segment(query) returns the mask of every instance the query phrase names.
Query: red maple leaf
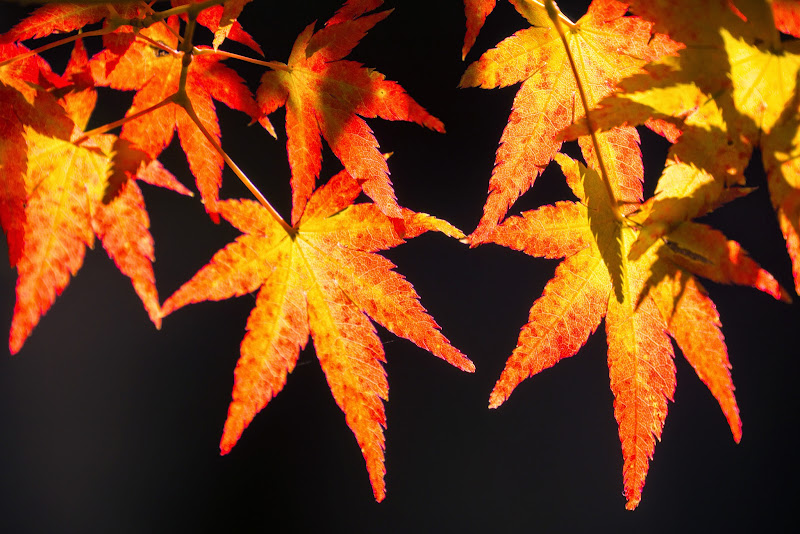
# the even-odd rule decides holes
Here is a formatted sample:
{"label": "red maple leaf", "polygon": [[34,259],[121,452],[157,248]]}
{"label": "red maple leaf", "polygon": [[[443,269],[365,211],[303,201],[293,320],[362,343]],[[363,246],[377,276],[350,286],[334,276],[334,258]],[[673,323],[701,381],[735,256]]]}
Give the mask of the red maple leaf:
{"label": "red maple leaf", "polygon": [[72,129],[72,122],[55,99],[43,89],[61,83],[60,78],[39,55],[26,55],[30,51],[21,44],[0,44],[0,63],[21,55],[25,58],[0,66],[0,163],[2,178],[0,182],[0,225],[5,233],[9,251],[10,266],[15,266],[22,252],[24,237],[26,193],[24,178],[27,171],[27,146],[24,135],[26,125],[38,131],[50,130],[67,137]]}
{"label": "red maple leaf", "polygon": [[[365,68],[359,63],[342,59],[354,48],[369,29],[388,15],[390,11],[361,16],[364,10],[373,8],[381,2],[370,1],[348,2],[323,29],[315,32],[313,24],[307,27],[296,40],[285,67],[264,73],[257,94],[257,100],[263,114],[267,115],[282,106],[286,106],[287,151],[292,173],[293,204],[291,222],[296,223],[302,215],[321,168],[322,136],[349,173],[362,185],[363,190],[385,214],[402,220],[402,212],[395,197],[386,162],[378,147],[378,142],[363,118],[379,117],[388,120],[412,121],[440,132],[445,131],[442,123],[427,112],[396,83],[388,80],[377,71]],[[261,122],[266,128],[272,129],[265,117]]]}
{"label": "red maple leaf", "polygon": [[[201,11],[197,17],[197,23],[206,27],[214,33],[213,48],[217,49],[227,38],[249,47],[263,56],[263,50],[243,28],[237,19],[241,13],[244,6],[253,0],[227,0],[224,4],[209,7]],[[172,6],[179,6],[192,3],[188,0],[172,0]],[[192,0],[193,3],[198,3],[204,0]]]}
{"label": "red maple leaf", "polygon": [[46,37],[55,33],[65,33],[78,30],[87,25],[99,22],[119,11],[131,18],[144,11],[132,3],[124,4],[105,4],[95,3],[89,4],[67,3],[53,3],[38,8],[29,16],[21,21],[0,37],[0,42],[6,43]]}

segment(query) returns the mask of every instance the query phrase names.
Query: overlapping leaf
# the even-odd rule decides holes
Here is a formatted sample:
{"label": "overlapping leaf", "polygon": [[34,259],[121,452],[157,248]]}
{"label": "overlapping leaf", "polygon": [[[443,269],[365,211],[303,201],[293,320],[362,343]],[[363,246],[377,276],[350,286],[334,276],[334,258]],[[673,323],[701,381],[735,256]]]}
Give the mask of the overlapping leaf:
{"label": "overlapping leaf", "polygon": [[[467,69],[461,80],[461,87],[495,88],[522,82],[498,149],[483,216],[471,239],[473,245],[482,242],[521,194],[528,190],[562,144],[556,137],[559,131],[584,114],[580,100],[577,96],[577,83],[560,37],[543,7],[537,3],[520,0],[511,0],[515,7],[530,22],[531,27],[518,32],[487,52]],[[652,36],[649,23],[637,18],[625,16],[628,6],[615,0],[596,0],[590,6],[586,15],[574,24],[561,14],[562,23],[569,28],[567,37],[570,49],[576,60],[579,76],[591,107],[612,91],[617,81],[635,72],[648,61],[674,49],[674,45],[661,36]],[[630,154],[617,154],[615,142],[600,135],[600,146],[605,159],[630,158]],[[633,190],[636,185],[620,183],[621,188]]]}
{"label": "overlapping leaf", "polygon": [[[38,56],[27,55],[24,59],[0,66],[0,164],[0,224],[6,236],[11,267],[15,266],[21,254],[24,243],[25,207],[27,196],[24,177],[27,171],[27,145],[25,139],[25,125],[30,126],[39,131],[49,130],[68,137],[72,129],[72,122],[52,96],[40,89],[59,82],[60,77],[52,72],[49,65]],[[29,53],[27,47],[15,44],[0,44],[0,62]]]}
{"label": "overlapping leaf", "polygon": [[[176,130],[207,211],[214,214],[222,177],[223,157],[211,144],[180,103],[170,100],[180,89],[182,66],[182,53],[176,52],[178,22],[177,17],[170,17],[166,22],[153,25],[137,34],[122,29],[104,37],[107,48],[92,58],[92,72],[98,85],[106,85],[115,89],[136,91],[128,117],[150,109],[146,114],[130,120],[123,125],[121,137],[130,141],[152,158],[156,158],[169,143]],[[195,56],[186,72],[185,93],[200,122],[218,143],[221,135],[213,99],[253,116],[257,115],[255,103],[243,80],[235,72],[221,63],[218,56],[210,54]],[[153,44],[161,43],[167,50]]]}
{"label": "overlapping leaf", "polygon": [[[365,10],[373,8],[381,2],[354,2],[350,1],[322,30],[314,32],[314,24],[308,26],[296,40],[285,68],[269,71],[263,75],[256,99],[264,116],[286,105],[287,152],[292,174],[291,181],[293,195],[292,224],[296,223],[302,215],[321,168],[322,136],[345,168],[362,186],[363,190],[386,215],[402,220],[402,211],[397,202],[389,176],[388,166],[378,147],[377,141],[364,119],[378,117],[389,120],[412,121],[437,131],[445,131],[441,121],[429,114],[396,83],[385,79],[384,75],[354,62],[343,59],[375,24],[386,17],[391,11],[362,16]],[[270,130],[271,126],[265,117],[261,123]]]}
{"label": "overlapping leaf", "polygon": [[[685,76],[680,67],[680,57],[671,56],[647,66],[643,74],[635,75],[619,83],[620,91],[602,100],[599,107],[591,112],[592,128],[601,131],[616,127],[647,124],[674,141],[669,151],[664,170],[658,182],[654,195],[634,218],[643,226],[631,251],[631,256],[635,258],[682,222],[704,215],[718,206],[752,191],[745,186],[744,170],[752,152],[752,145],[743,137],[729,134],[723,111],[714,98],[700,88],[688,77],[677,82],[676,77]],[[586,133],[586,120],[562,130],[561,138],[570,139]]]}
{"label": "overlapping leaf", "polygon": [[[778,28],[791,34],[797,10],[791,3],[776,2],[770,11],[768,3],[751,0],[732,3],[710,0],[704,2],[631,2],[631,10],[655,22],[656,29],[687,45],[678,55],[647,66],[646,73],[621,81],[620,92],[600,102],[599,109],[592,113],[593,127],[601,129],[624,124],[638,124],[650,117],[672,120],[682,135],[672,150],[655,199],[644,222],[646,228],[633,250],[634,254],[640,253],[680,222],[703,214],[738,194],[730,187],[745,182],[742,173],[754,146],[761,148],[764,167],[769,170],[770,194],[792,259],[796,289],[800,290],[800,257],[797,246],[800,211],[792,199],[798,195],[794,168],[785,157],[792,151],[788,144],[797,128],[797,81],[800,74],[800,42],[779,39]],[[565,132],[566,138],[585,132],[585,125]]]}
{"label": "overlapping leaf", "polygon": [[[359,184],[343,171],[313,194],[295,230],[288,231],[273,218],[267,210],[253,201],[220,201],[220,215],[243,232],[242,236],[215,254],[211,261],[164,303],[164,315],[187,304],[207,300],[220,300],[259,290],[256,305],[249,318],[235,374],[233,395],[220,446],[223,453],[229,452],[253,418],[282,388],[310,334],[318,357],[334,397],[363,452],[376,500],[384,499],[384,438],[385,416],[382,400],[387,400],[388,388],[383,368],[384,350],[370,319],[399,336],[404,337],[462,370],[474,371],[473,363],[450,344],[423,308],[411,284],[393,270],[393,264],[375,252],[399,245],[405,240],[397,234],[393,222],[373,204],[352,204],[360,192]],[[439,231],[454,237],[464,237],[456,228],[431,216],[402,210],[406,239],[428,231]]]}
{"label": "overlapping leaf", "polygon": [[[140,190],[131,178],[140,173],[178,188],[177,183],[157,162],[148,163],[145,155],[110,134],[83,139],[83,130],[94,107],[96,96],[93,88],[82,84],[81,79],[88,71],[86,55],[79,40],[63,78],[66,92],[58,103],[48,93],[39,92],[35,108],[29,108],[23,98],[10,99],[12,111],[8,127],[1,132],[13,155],[20,158],[20,166],[8,177],[22,176],[24,188],[23,212],[3,209],[4,229],[10,237],[17,231],[23,235],[18,254],[12,257],[18,273],[16,292],[17,298],[11,329],[9,344],[12,353],[18,352],[33,328],[81,267],[86,247],[92,247],[96,234],[121,272],[130,278],[154,324],[160,325],[160,312],[152,268],[153,244],[148,230],[149,222]],[[118,193],[110,203],[102,202],[110,179],[118,175]],[[25,144],[25,152],[17,152],[20,132]],[[11,231],[6,230],[5,220],[12,220]],[[50,117],[44,120],[41,114],[46,111]]]}
{"label": "overlapping leaf", "polygon": [[[685,223],[668,235],[663,243],[632,261],[627,254],[636,236],[636,229],[614,215],[612,204],[596,172],[560,154],[555,156],[579,202],[561,202],[508,218],[490,234],[491,241],[536,257],[565,258],[531,309],[528,323],[521,329],[518,343],[490,397],[490,407],[495,408],[502,404],[521,381],[576,353],[605,317],[610,378],[624,461],[623,474],[628,509],[638,506],[656,439],[660,439],[669,401],[676,387],[671,336],[720,404],[736,441],[740,440],[741,428],[730,376],[728,359],[715,307],[691,272],[697,272],[717,282],[752,285],[777,298],[788,298],[774,279],[762,269],[736,244],[710,228],[694,223]],[[614,271],[622,271],[621,282],[614,281]]]}

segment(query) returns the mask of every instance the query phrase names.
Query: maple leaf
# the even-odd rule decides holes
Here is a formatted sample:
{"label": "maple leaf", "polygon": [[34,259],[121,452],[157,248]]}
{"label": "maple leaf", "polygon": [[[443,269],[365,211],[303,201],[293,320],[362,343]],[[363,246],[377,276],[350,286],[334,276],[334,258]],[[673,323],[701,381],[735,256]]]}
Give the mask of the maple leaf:
{"label": "maple leaf", "polygon": [[[130,278],[152,321],[159,327],[161,316],[152,268],[153,242],[148,230],[149,222],[141,192],[132,178],[138,173],[146,174],[150,180],[167,184],[178,184],[159,164],[147,161],[144,154],[112,135],[98,135],[84,140],[83,130],[96,101],[94,88],[82,86],[81,76],[87,72],[88,61],[81,42],[77,41],[63,78],[69,90],[57,104],[51,95],[40,92],[33,112],[21,98],[12,100],[11,126],[0,131],[4,145],[8,134],[12,152],[19,149],[18,136],[22,136],[26,149],[21,155],[23,164],[14,172],[21,174],[24,191],[23,214],[8,231],[4,223],[17,272],[16,301],[9,340],[11,354],[18,352],[34,327],[81,267],[86,247],[92,247],[96,234],[121,272]],[[107,203],[102,200],[110,177],[120,175],[129,179],[119,180],[118,195]],[[22,239],[17,241],[16,233],[22,233]],[[15,116],[23,119],[15,123]]]}
{"label": "maple leaf", "polygon": [[[489,407],[499,407],[521,381],[575,354],[605,318],[610,380],[623,455],[623,476],[628,508],[633,509],[639,503],[649,464],[667,414],[667,400],[672,400],[675,387],[675,370],[670,335],[718,401],[737,443],[742,431],[730,376],[728,359],[716,309],[691,271],[718,282],[751,285],[781,300],[789,298],[775,280],[746,255],[739,245],[704,225],[686,222],[667,236],[664,241],[635,260],[629,260],[627,252],[635,238],[636,229],[613,215],[612,202],[597,172],[559,153],[556,158],[579,202],[563,201],[509,218],[493,230],[490,241],[538,257],[565,258],[530,310],[529,321],[522,329],[517,344],[491,394]],[[620,282],[612,280],[615,269],[623,272]]]}
{"label": "maple leaf", "polygon": [[[576,81],[560,36],[542,5],[521,0],[511,0],[515,7],[533,26],[519,31],[482,55],[480,59],[468,67],[459,83],[461,87],[497,88],[521,82],[508,123],[502,136],[489,186],[489,192],[480,223],[469,239],[474,245],[482,242],[519,196],[530,188],[561,146],[561,141],[557,139],[558,132],[584,114],[581,102],[576,98],[578,81],[585,87],[589,107],[612,91],[617,81],[636,71],[648,61],[673,50],[674,44],[661,36],[652,36],[651,24],[638,18],[625,16],[628,6],[615,0],[594,0],[585,16],[574,24],[559,12],[560,18],[569,29],[566,36],[571,53],[576,60],[580,80]],[[615,158],[613,142],[599,135],[600,147],[606,159]]]}
{"label": "maple leaf", "polygon": [[370,11],[375,10],[383,4],[383,0],[347,0],[325,24],[327,26],[344,22],[351,21]]}
{"label": "maple leaf", "polygon": [[372,1],[347,3],[324,28],[314,33],[314,24],[308,26],[296,40],[285,68],[267,72],[262,76],[256,99],[264,116],[260,121],[267,129],[272,128],[265,116],[286,105],[287,152],[292,174],[291,179],[293,200],[291,222],[296,223],[302,215],[321,168],[322,136],[349,173],[362,185],[363,190],[386,215],[402,220],[402,211],[396,200],[385,159],[379,150],[377,140],[363,118],[379,117],[388,120],[401,120],[414,122],[440,132],[444,131],[443,123],[431,115],[407,94],[399,84],[385,79],[384,75],[352,61],[343,60],[373,26],[388,15],[390,11],[361,16],[364,10],[381,3]]}
{"label": "maple leaf", "polygon": [[[214,214],[222,177],[223,157],[209,142],[182,106],[170,100],[179,90],[182,70],[182,53],[167,53],[151,43],[160,43],[172,50],[177,47],[178,17],[171,17],[164,23],[156,24],[139,32],[145,38],[139,38],[133,33],[121,30],[105,36],[106,48],[91,59],[91,71],[97,84],[121,90],[137,90],[127,117],[154,107],[149,113],[125,122],[120,136],[132,142],[154,160],[170,142],[176,130],[207,212]],[[185,93],[201,123],[218,143],[221,135],[213,100],[221,101],[230,107],[257,116],[255,103],[243,80],[232,70],[222,64],[219,57],[212,54],[194,56],[186,74]]]}
{"label": "maple leaf", "polygon": [[439,231],[456,238],[464,235],[446,222],[404,209],[405,236],[398,237],[391,220],[373,204],[353,204],[361,188],[344,170],[313,194],[295,230],[288,232],[266,209],[252,201],[220,201],[220,214],[244,234],[215,254],[212,260],[163,304],[164,316],[185,305],[206,300],[221,300],[259,290],[241,347],[241,357],[236,367],[233,394],[220,445],[223,454],[229,452],[253,418],[282,388],[310,334],[321,365],[335,399],[362,450],[376,500],[384,499],[384,437],[385,417],[382,399],[387,400],[388,388],[383,368],[384,350],[370,319],[395,334],[411,341],[462,370],[474,372],[474,364],[450,344],[421,305],[411,284],[393,270],[394,264],[374,252],[390,248],[426,231]]}
{"label": "maple leaf", "polygon": [[32,102],[38,91],[60,85],[60,77],[54,72],[46,61],[36,54],[31,55],[30,50],[23,45],[12,43],[8,44],[0,43],[0,83],[15,89],[25,97],[27,101]]}
{"label": "maple leaf", "polygon": [[796,291],[800,294],[800,159],[800,129],[799,110],[790,108],[787,119],[776,126],[772,134],[762,144],[763,157],[771,201],[777,216],[778,222],[786,243],[786,247],[792,262],[792,268]]}
{"label": "maple leaf", "polygon": [[141,193],[133,180],[124,185],[119,195],[108,206],[102,203],[106,177],[111,167],[114,149],[112,136],[86,141],[76,146],[71,140],[47,136],[26,128],[25,136],[28,147],[28,167],[25,180],[28,197],[25,209],[24,247],[16,265],[18,273],[17,296],[9,345],[12,353],[17,353],[35,325],[68,283],[70,274],[74,276],[82,264],[86,246],[93,246],[94,234],[98,235],[107,251],[122,272],[130,277],[151,318],[156,325],[160,324],[158,301],[152,270],[153,250],[152,239],[147,229],[149,225]]}
{"label": "maple leaf", "polygon": [[[800,75],[800,41],[781,41],[776,26],[791,33],[797,6],[786,3],[769,4],[752,1],[731,3],[711,0],[705,2],[631,2],[631,10],[655,23],[654,30],[665,32],[686,45],[675,57],[668,57],[646,66],[643,73],[621,80],[618,93],[600,101],[592,114],[592,129],[602,129],[622,124],[637,124],[653,117],[673,122],[682,135],[670,152],[668,163],[638,241],[632,249],[634,255],[639,254],[681,221],[702,215],[744,191],[730,188],[744,183],[743,171],[755,146],[761,148],[764,167],[769,170],[770,193],[792,263],[796,289],[800,292],[800,249],[796,244],[800,215],[792,199],[798,195],[796,168],[785,159],[792,150],[786,142],[794,136],[797,108],[797,80]],[[586,131],[585,121],[564,131],[562,138],[568,139]]]}

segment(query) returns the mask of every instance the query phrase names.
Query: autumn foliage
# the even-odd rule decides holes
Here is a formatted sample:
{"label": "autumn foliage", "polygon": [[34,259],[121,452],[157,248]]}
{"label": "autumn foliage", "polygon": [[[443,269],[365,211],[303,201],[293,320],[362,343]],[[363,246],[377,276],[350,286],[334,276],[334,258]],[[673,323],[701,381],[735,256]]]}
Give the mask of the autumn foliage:
{"label": "autumn foliage", "polygon": [[[369,120],[408,121],[444,134],[445,125],[381,72],[347,59],[351,51],[391,10],[379,10],[382,0],[349,0],[323,24],[312,23],[297,37],[288,58],[268,59],[242,25],[249,0],[173,1],[169,2],[47,3],[0,37],[0,219],[18,284],[8,347],[15,354],[82,265],[85,250],[99,240],[122,274],[128,277],[154,325],[188,304],[258,293],[243,338],[220,449],[229,453],[253,418],[282,389],[310,338],[334,398],[363,453],[375,498],[383,500],[387,382],[384,352],[374,322],[464,371],[474,372],[474,364],[446,339],[411,285],[380,252],[430,230],[475,247],[493,243],[536,257],[563,259],[535,302],[488,402],[497,409],[522,381],[577,353],[603,322],[608,343],[609,377],[622,452],[626,507],[635,509],[676,387],[673,342],[715,397],[738,443],[742,430],[720,318],[700,279],[750,286],[787,302],[789,293],[734,241],[696,218],[751,192],[743,171],[757,148],[768,175],[769,192],[794,270],[795,289],[800,291],[800,124],[796,86],[800,69],[800,3],[774,0],[640,1],[594,0],[583,18],[571,22],[551,1],[510,0],[530,26],[509,36],[465,68],[460,88],[518,87],[497,152],[480,223],[469,236],[442,219],[399,206],[390,177],[391,162],[370,128]],[[139,181],[192,195],[158,160],[176,133],[195,181],[198,199],[214,222],[224,221],[242,232],[172,295],[162,301],[156,290],[148,215]],[[241,113],[242,123],[285,132],[292,198],[291,218],[284,220],[226,152],[215,108],[219,102]],[[574,197],[513,216],[508,213],[549,165],[558,165]],[[646,199],[639,132],[643,125],[672,143],[654,194]],[[100,87],[133,92],[132,105],[120,119],[87,131]],[[462,58],[468,54],[496,0],[464,0],[466,27]],[[247,186],[254,198],[219,198],[225,165]],[[241,61],[264,68],[257,89],[253,92],[234,68]],[[72,47],[65,72],[54,72],[44,58],[55,46]],[[331,177],[322,175],[325,145],[343,168]],[[578,140],[583,162],[561,152],[563,142]],[[250,57],[224,51],[228,39],[252,49]],[[211,44],[196,42],[197,24],[214,32]],[[270,114],[285,107],[285,126],[271,123]],[[37,48],[36,40],[57,33],[65,37]],[[91,38],[101,50],[90,56],[83,45]]]}

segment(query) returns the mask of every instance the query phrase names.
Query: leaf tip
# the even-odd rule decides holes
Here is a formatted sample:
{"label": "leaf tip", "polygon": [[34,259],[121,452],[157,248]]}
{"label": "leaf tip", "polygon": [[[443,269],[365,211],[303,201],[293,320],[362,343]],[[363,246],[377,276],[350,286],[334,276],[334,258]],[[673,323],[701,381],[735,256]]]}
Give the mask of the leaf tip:
{"label": "leaf tip", "polygon": [[466,372],[470,373],[474,373],[476,370],[475,364],[468,358],[464,355],[463,361],[459,366],[460,369]]}
{"label": "leaf tip", "polygon": [[238,440],[241,435],[241,431],[237,433],[229,428],[228,420],[226,423],[223,432],[219,446],[220,450],[220,455],[223,456],[229,454],[238,441]]}
{"label": "leaf tip", "polygon": [[159,323],[167,316],[177,309],[179,306],[174,305],[174,301],[172,296],[165,301],[163,305],[159,308],[158,313]]}
{"label": "leaf tip", "polygon": [[627,502],[625,506],[626,510],[632,511],[636,509],[637,508],[639,503],[640,503],[641,497],[640,495],[635,495],[631,497],[629,497]]}
{"label": "leaf tip", "polygon": [[257,120],[268,133],[275,139],[277,139],[277,134],[275,129],[268,117],[264,115]]}
{"label": "leaf tip", "polygon": [[9,352],[12,357],[19,353],[25,341],[20,341],[16,339],[12,332],[9,341]]}
{"label": "leaf tip", "polygon": [[489,238],[490,231],[488,231],[480,225],[471,234],[460,240],[462,242],[466,244],[471,248],[474,248],[488,242]]}
{"label": "leaf tip", "polygon": [[496,385],[495,388],[490,395],[488,407],[491,409],[496,409],[500,407],[507,399],[507,395],[503,394],[498,389]]}

